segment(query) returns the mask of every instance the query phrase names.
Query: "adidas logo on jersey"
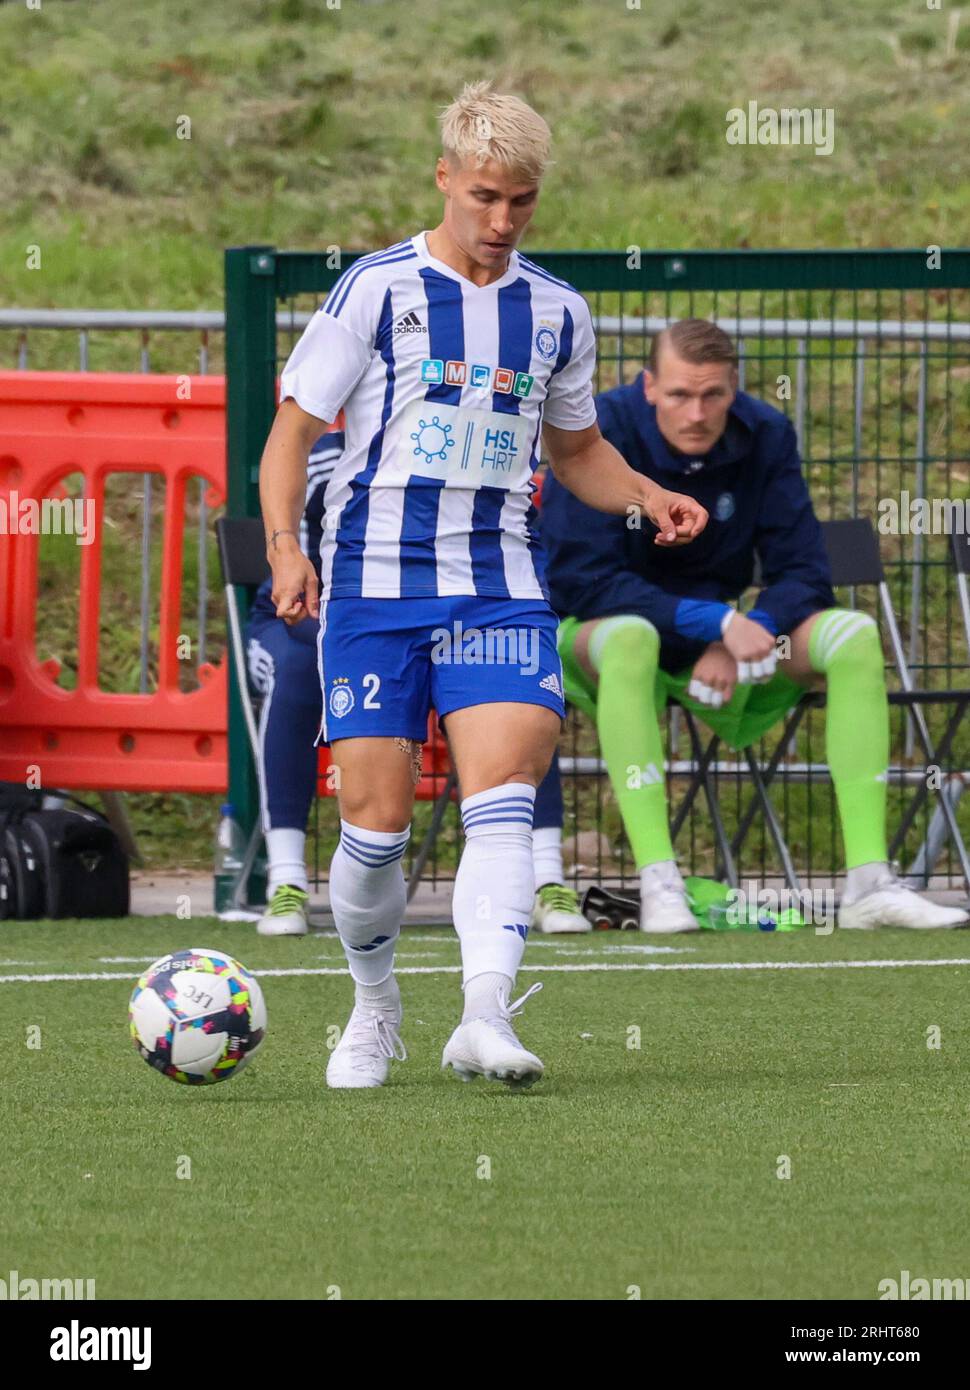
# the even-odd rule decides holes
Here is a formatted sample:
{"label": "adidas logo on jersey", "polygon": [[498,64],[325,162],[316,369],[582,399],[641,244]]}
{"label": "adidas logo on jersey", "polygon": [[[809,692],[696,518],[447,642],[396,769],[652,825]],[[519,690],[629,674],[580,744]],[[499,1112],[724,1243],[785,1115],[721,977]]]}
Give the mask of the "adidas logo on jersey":
{"label": "adidas logo on jersey", "polygon": [[422,325],[415,311],[411,311],[396,322],[393,330],[394,336],[417,333],[427,334],[428,330],[426,326]]}
{"label": "adidas logo on jersey", "polygon": [[559,680],[555,673],[552,673],[539,681],[540,687],[549,690],[559,698],[563,698],[563,694]]}

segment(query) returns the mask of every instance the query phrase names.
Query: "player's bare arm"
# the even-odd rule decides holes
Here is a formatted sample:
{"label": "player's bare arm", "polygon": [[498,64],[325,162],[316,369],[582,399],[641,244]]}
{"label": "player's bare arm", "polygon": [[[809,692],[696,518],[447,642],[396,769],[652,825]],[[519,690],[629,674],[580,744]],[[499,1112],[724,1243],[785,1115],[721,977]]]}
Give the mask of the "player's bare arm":
{"label": "player's bare arm", "polygon": [[708,512],[694,499],[662,488],[630,467],[613,445],[603,437],[596,423],[583,430],[565,430],[545,423],[543,437],[552,470],[557,479],[587,505],[608,513],[626,514],[632,508],[640,509],[658,529],[655,544],[674,546],[690,543],[703,531],[708,521]]}
{"label": "player's bare arm", "polygon": [[308,455],[313,444],[329,425],[305,411],[291,398],[281,403],[261,458],[259,483],[261,507],[267,542],[267,555],[273,575],[272,601],[277,605],[277,616],[291,624],[319,615],[319,587],[313,564],[301,551],[299,543],[299,526],[306,496]]}

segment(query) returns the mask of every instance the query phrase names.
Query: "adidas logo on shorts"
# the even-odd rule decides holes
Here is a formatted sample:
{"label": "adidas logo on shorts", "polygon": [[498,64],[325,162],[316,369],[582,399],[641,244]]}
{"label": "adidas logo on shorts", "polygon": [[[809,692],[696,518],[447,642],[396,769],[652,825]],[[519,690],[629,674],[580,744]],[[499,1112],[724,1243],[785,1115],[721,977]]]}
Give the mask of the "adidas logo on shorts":
{"label": "adidas logo on shorts", "polygon": [[559,680],[555,673],[551,674],[541,679],[539,683],[541,688],[548,689],[560,698],[563,698],[563,694]]}

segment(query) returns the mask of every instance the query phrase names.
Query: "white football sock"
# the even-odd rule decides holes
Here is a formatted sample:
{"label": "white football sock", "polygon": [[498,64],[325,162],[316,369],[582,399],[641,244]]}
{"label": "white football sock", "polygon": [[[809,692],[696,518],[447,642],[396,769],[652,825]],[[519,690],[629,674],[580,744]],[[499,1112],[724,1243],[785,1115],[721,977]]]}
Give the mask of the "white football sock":
{"label": "white football sock", "polygon": [[485,972],[467,981],[464,987],[464,1005],[462,1023],[475,1019],[500,1017],[499,995],[504,995],[506,1002],[510,997],[514,981],[509,976],[495,972]]}
{"label": "white football sock", "polygon": [[343,945],[352,977],[357,984],[373,986],[383,983],[392,971],[395,946],[406,907],[406,888],[401,862],[410,834],[410,828],[400,832],[380,832],[360,828],[341,820],[341,837],[331,863],[329,883],[330,905],[337,931]]}
{"label": "white football sock", "polygon": [[533,829],[533,857],[536,891],[548,884],[561,884],[565,881],[562,857],[562,831],[560,827],[554,826]]}
{"label": "white football sock", "polygon": [[876,861],[847,870],[845,888],[841,899],[844,904],[854,901],[879,886],[883,886],[889,872],[888,864],[884,861]]}
{"label": "white football sock", "polygon": [[280,885],[288,884],[308,892],[309,888],[305,859],[305,846],[306,836],[304,832],[293,828],[280,828],[266,831],[265,838],[268,861],[268,898]]}
{"label": "white football sock", "polygon": [[399,987],[393,972],[384,980],[378,984],[370,985],[356,982],[355,989],[355,1002],[384,1009],[390,1012],[394,1012],[400,1008],[401,999]]}
{"label": "white football sock", "polygon": [[535,880],[532,857],[532,819],[536,789],[529,784],[509,783],[468,796],[460,803],[466,842],[456,875],[453,902],[454,923],[460,941],[464,983],[483,973],[496,972],[514,980],[522,956],[534,900]]}

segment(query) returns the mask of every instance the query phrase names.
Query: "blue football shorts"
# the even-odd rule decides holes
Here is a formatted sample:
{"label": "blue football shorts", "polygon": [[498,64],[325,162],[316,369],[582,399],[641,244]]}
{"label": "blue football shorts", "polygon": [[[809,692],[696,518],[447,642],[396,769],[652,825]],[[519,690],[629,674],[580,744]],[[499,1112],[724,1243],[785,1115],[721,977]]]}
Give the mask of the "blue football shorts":
{"label": "blue football shorts", "polygon": [[553,610],[542,600],[455,596],[451,597],[386,599],[338,598],[322,603],[318,654],[324,698],[320,739],[327,743],[345,737],[394,736],[424,742],[431,707],[444,720],[450,712],[479,704],[513,702],[545,706],[564,718],[563,675],[556,643],[558,622]]}

